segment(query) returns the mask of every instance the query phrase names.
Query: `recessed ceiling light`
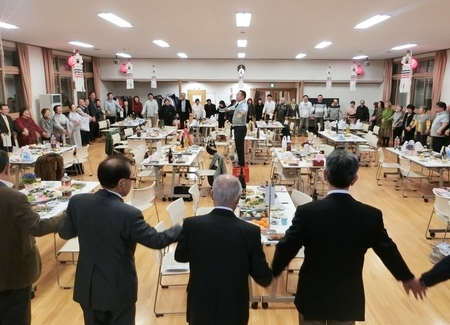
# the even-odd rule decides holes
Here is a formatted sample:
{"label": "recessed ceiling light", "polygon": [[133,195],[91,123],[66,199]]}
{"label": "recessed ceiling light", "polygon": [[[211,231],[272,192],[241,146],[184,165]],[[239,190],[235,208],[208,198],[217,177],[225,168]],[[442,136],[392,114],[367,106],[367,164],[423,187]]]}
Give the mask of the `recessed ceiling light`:
{"label": "recessed ceiling light", "polygon": [[358,24],[353,28],[358,29],[365,29],[370,27],[381,22],[390,18],[390,16],[386,15],[376,15]]}
{"label": "recessed ceiling light", "polygon": [[247,40],[246,40],[241,39],[237,41],[238,48],[239,47],[246,47],[247,45]]}
{"label": "recessed ceiling light", "polygon": [[303,58],[307,55],[305,53],[301,53],[299,54],[294,58],[299,59]]}
{"label": "recessed ceiling light", "polygon": [[237,27],[249,27],[250,25],[251,17],[251,13],[236,13],[236,23]]}
{"label": "recessed ceiling light", "polygon": [[90,48],[94,47],[94,46],[89,44],[77,41],[70,41],[69,44],[81,47]]}
{"label": "recessed ceiling light", "polygon": [[131,55],[124,53],[116,53],[116,56],[124,58],[131,58]]}
{"label": "recessed ceiling light", "polygon": [[176,54],[181,58],[188,58],[188,56],[184,53],[180,53],[182,52]]}
{"label": "recessed ceiling light", "polygon": [[351,59],[355,60],[358,60],[363,59],[369,57],[366,55],[358,55],[360,56],[356,56]]}
{"label": "recessed ceiling light", "polygon": [[245,53],[238,53],[238,58],[245,58]]}
{"label": "recessed ceiling light", "polygon": [[2,22],[0,22],[0,28],[11,29],[17,29],[20,28],[14,25]]}
{"label": "recessed ceiling light", "polygon": [[419,44],[410,43],[412,44],[407,44],[399,46],[397,46],[390,49],[392,50],[400,50],[409,48],[417,46]]}
{"label": "recessed ceiling light", "polygon": [[153,40],[153,44],[154,43],[159,46],[162,47],[170,47],[169,44],[168,45],[165,41],[161,40]]}
{"label": "recessed ceiling light", "polygon": [[315,46],[316,49],[321,49],[326,47],[332,44],[332,42],[328,41],[324,41],[320,43]]}
{"label": "recessed ceiling light", "polygon": [[120,27],[127,28],[133,27],[130,23],[119,17],[111,13],[99,13],[98,16]]}

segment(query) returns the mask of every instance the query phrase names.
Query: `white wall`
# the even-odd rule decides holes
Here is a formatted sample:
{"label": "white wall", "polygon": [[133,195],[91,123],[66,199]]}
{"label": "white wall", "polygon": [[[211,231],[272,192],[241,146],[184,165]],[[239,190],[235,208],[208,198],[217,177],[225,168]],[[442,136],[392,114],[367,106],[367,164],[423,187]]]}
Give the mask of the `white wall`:
{"label": "white wall", "polygon": [[46,94],[45,75],[43,56],[42,48],[28,45],[29,58],[30,64],[31,83],[32,99],[32,111],[37,122],[39,121],[41,116],[40,112],[39,99],[39,94]]}
{"label": "white wall", "polygon": [[[242,63],[247,67],[244,77],[246,82],[296,82],[300,81],[325,82],[327,69],[330,65],[334,82],[349,81],[352,60],[245,60]],[[187,60],[179,59],[132,59],[134,80],[150,81],[154,64],[157,79],[163,81],[218,81],[237,82],[238,78],[237,65],[242,61],[236,60],[207,60],[191,59]],[[125,75],[119,71],[120,65],[115,65],[112,59],[100,59],[100,78],[104,81],[125,81]],[[364,68],[365,72],[359,79],[359,83],[382,83],[384,74],[384,61],[371,61],[371,65]]]}
{"label": "white wall", "polygon": [[445,72],[442,89],[441,95],[441,99],[440,100],[445,102],[448,104],[450,104],[450,56],[450,50],[446,50],[447,58],[447,62]]}

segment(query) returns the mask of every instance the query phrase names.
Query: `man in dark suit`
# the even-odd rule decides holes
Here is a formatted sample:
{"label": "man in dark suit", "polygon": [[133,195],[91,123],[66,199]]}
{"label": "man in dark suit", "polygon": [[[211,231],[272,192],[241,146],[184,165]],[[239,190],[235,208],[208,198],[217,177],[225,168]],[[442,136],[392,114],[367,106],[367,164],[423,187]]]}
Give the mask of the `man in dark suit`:
{"label": "man in dark suit", "polygon": [[[29,131],[25,127],[22,131],[15,123],[13,123],[12,119],[9,115],[9,107],[5,104],[0,104],[0,150],[12,152],[12,147],[15,146],[14,136],[13,132],[27,136]],[[3,143],[3,137],[9,137],[11,145],[7,145],[7,143]]]}
{"label": "man in dark suit", "polygon": [[365,101],[363,100],[361,100],[359,105],[356,110],[356,120],[360,120],[361,123],[368,123],[370,115],[368,107],[365,105]]}
{"label": "man in dark suit", "polygon": [[178,102],[176,109],[177,109],[177,116],[180,120],[180,123],[179,128],[184,130],[185,122],[186,120],[188,124],[189,122],[189,117],[191,116],[192,112],[192,108],[189,100],[187,98],[186,100],[186,95],[185,93],[181,93],[181,98]]}
{"label": "man in dark suit", "polygon": [[33,236],[42,236],[57,231],[62,221],[62,217],[43,219],[33,210],[25,195],[12,188],[13,184],[9,182],[10,175],[9,155],[4,151],[0,151],[0,279],[0,324],[31,325],[31,285],[39,278],[41,271],[40,255]]}
{"label": "man in dark suit", "polygon": [[206,118],[210,118],[211,116],[216,114],[216,105],[214,104],[212,104],[211,99],[207,99],[206,103],[204,107],[205,113],[206,114],[205,116]]}
{"label": "man in dark suit", "polygon": [[447,280],[450,279],[450,255],[445,257],[435,265],[432,269],[427,272],[423,273],[420,279],[421,284],[426,287],[430,287]]}
{"label": "man in dark suit", "polygon": [[424,295],[425,290],[410,271],[394,243],[384,228],[382,214],[380,210],[354,200],[347,190],[357,181],[358,161],[355,155],[345,150],[334,150],[326,159],[325,178],[329,184],[330,190],[325,199],[298,206],[291,226],[287,231],[285,236],[277,245],[272,265],[274,276],[278,276],[301,247],[305,247],[305,257],[300,271],[295,304],[298,310],[301,325],[320,324],[334,324],[351,325],[358,321],[364,321],[365,303],[362,276],[364,256],[368,248],[372,248],[396,279],[402,282],[406,292],[412,291],[415,297]]}
{"label": "man in dark suit", "polygon": [[98,122],[99,118],[99,111],[96,104],[96,95],[94,91],[90,91],[89,94],[88,114],[93,118],[90,122],[90,140],[93,141],[98,137],[99,130],[99,126]]}
{"label": "man in dark suit", "polygon": [[182,234],[174,256],[177,261],[190,263],[190,276],[188,288],[187,307],[187,321],[192,325],[242,325],[248,323],[249,313],[249,293],[248,278],[249,274],[259,285],[268,286],[272,278],[271,271],[266,261],[261,243],[260,228],[237,218],[233,212],[237,205],[242,191],[240,183],[236,177],[224,174],[219,176],[214,180],[212,192],[215,208],[210,214],[188,218],[184,221]]}
{"label": "man in dark suit", "polygon": [[74,300],[80,304],[83,310],[85,323],[89,325],[100,324],[131,325],[135,324],[135,305],[138,285],[134,257],[136,243],[155,249],[160,249],[176,241],[181,231],[181,226],[176,226],[160,233],[146,223],[140,210],[130,205],[124,203],[122,198],[129,193],[134,179],[132,175],[133,169],[131,162],[128,158],[121,156],[110,156],[98,166],[98,178],[103,188],[94,194],[82,194],[72,197],[69,203],[67,211],[67,218],[59,230],[59,235],[66,240],[78,236],[80,248],[80,253],[76,273],[74,291]]}

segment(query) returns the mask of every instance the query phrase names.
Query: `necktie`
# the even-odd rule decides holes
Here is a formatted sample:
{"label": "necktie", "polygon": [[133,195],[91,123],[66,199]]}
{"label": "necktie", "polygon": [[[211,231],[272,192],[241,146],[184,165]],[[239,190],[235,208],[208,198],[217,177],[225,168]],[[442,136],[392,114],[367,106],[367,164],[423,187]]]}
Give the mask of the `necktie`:
{"label": "necktie", "polygon": [[5,122],[8,132],[8,135],[11,135],[11,132],[8,119],[7,119],[6,115],[3,115],[3,118]]}

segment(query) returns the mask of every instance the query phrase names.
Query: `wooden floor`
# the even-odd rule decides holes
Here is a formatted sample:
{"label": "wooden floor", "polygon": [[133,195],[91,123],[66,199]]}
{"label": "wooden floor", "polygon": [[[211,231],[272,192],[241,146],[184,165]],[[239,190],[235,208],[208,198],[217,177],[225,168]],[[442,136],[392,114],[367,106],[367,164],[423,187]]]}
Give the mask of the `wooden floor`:
{"label": "wooden floor", "polygon": [[[419,275],[433,266],[427,258],[431,249],[430,244],[439,242],[435,240],[426,240],[424,235],[426,226],[433,207],[433,200],[426,203],[416,194],[411,192],[411,197],[403,198],[400,192],[395,191],[393,177],[389,175],[382,186],[377,186],[375,179],[375,165],[368,167],[360,167],[359,180],[351,190],[352,195],[358,200],[383,210],[385,225],[390,235],[397,244],[404,258],[414,274]],[[368,250],[364,270],[364,278],[366,297],[366,321],[359,324],[382,325],[439,325],[450,324],[450,282],[441,284],[429,290],[425,301],[417,301],[412,297],[408,297],[403,291],[401,283],[397,282],[374,253]],[[32,302],[32,324],[74,325],[83,324],[81,308],[72,299],[73,291],[60,289],[56,282],[56,270],[53,246],[53,235],[48,235],[37,239],[42,258],[42,274],[37,283],[38,290]],[[139,280],[139,295],[137,305],[136,323],[140,325],[161,324],[186,324],[184,315],[172,316],[167,315],[158,319],[154,316],[153,307],[158,266],[155,252],[139,245],[136,252],[136,261]],[[250,310],[250,324],[267,325],[281,325],[298,324],[297,312],[292,304],[271,303],[267,309]],[[164,289],[158,308],[163,311],[185,310],[185,287]],[[271,168],[267,165],[258,164],[250,166],[251,177],[250,184],[260,184],[267,180]],[[94,167],[94,177],[84,176],[84,180],[96,179],[96,166],[104,157],[104,142],[95,142],[90,149],[91,160]],[[158,200],[157,205],[160,217],[169,225],[169,220],[165,209],[168,203]],[[73,281],[70,274],[74,267],[70,265],[65,265],[63,280],[69,284]],[[145,218],[151,225],[155,225],[157,221],[153,208],[145,212]],[[213,201],[208,197],[201,197],[200,206],[211,206]],[[272,259],[273,247],[266,247],[268,261]],[[296,275],[290,282],[289,287],[294,290],[296,283]],[[65,241],[57,238],[57,248],[61,247]],[[386,159],[394,161],[392,155],[385,151]],[[192,212],[192,203],[186,202],[189,212]],[[425,192],[431,193],[431,187],[426,186]],[[280,285],[279,292],[283,293],[284,287]],[[257,288],[259,292],[264,293],[265,289]],[[438,227],[444,226],[438,222],[434,225]],[[296,138],[297,143],[304,139]],[[205,167],[210,164],[206,160]]]}

